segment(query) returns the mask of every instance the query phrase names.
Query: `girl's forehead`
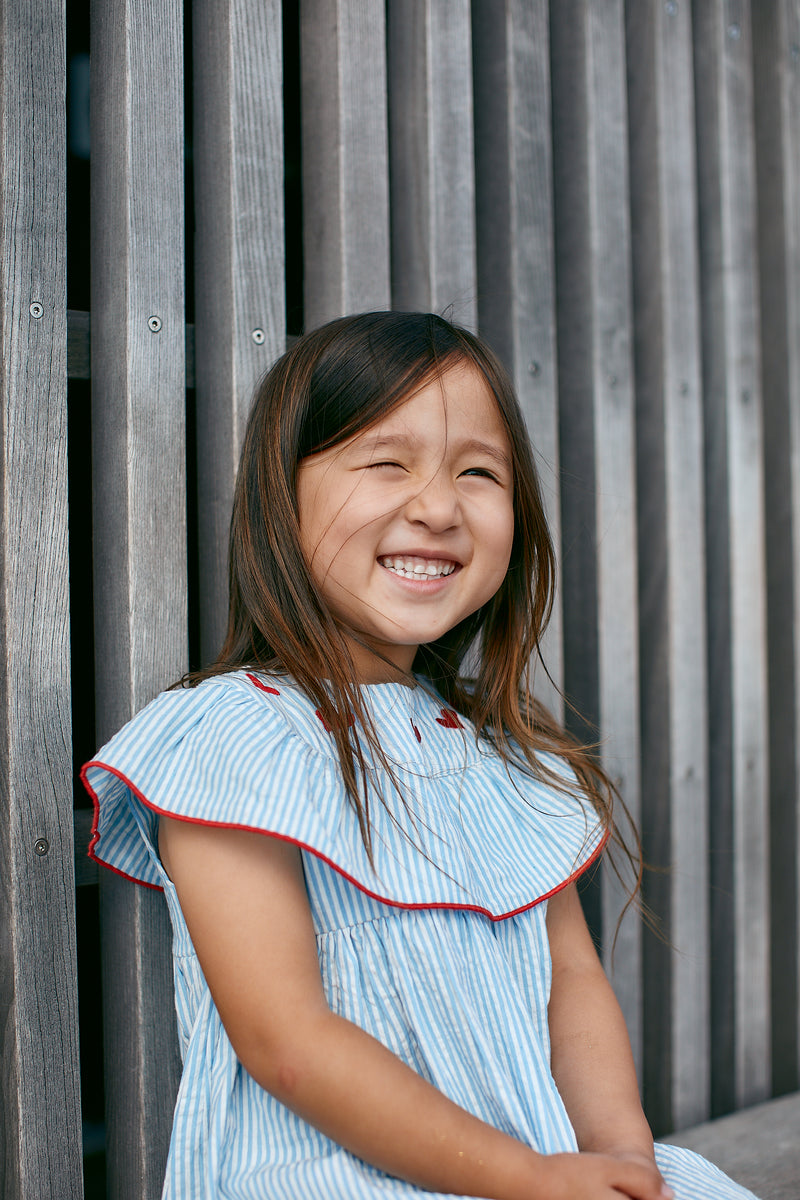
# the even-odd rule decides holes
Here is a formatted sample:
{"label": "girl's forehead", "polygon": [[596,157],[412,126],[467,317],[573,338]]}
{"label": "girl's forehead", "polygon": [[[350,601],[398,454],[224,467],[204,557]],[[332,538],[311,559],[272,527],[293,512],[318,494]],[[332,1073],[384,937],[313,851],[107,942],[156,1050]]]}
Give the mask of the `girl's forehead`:
{"label": "girl's forehead", "polygon": [[369,438],[402,435],[421,440],[452,435],[458,431],[479,430],[507,443],[508,435],[505,422],[493,391],[480,371],[469,362],[458,362],[441,372],[431,376],[390,410],[357,434],[355,438]]}

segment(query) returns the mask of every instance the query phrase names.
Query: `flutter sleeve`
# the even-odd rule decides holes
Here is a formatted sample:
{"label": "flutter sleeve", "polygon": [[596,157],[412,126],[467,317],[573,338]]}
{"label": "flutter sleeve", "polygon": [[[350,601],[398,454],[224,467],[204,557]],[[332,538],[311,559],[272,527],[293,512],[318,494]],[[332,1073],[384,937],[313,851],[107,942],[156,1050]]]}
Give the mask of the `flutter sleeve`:
{"label": "flutter sleeve", "polygon": [[161,694],[115,735],[82,770],[82,779],[95,804],[95,816],[89,853],[96,861],[141,884],[158,887],[163,883],[155,845],[159,814],[209,825],[254,829],[313,847],[327,847],[341,838],[336,800],[341,790],[333,776],[333,761],[297,734],[279,711],[264,704],[255,689],[230,676],[222,676],[190,689],[178,689]]}

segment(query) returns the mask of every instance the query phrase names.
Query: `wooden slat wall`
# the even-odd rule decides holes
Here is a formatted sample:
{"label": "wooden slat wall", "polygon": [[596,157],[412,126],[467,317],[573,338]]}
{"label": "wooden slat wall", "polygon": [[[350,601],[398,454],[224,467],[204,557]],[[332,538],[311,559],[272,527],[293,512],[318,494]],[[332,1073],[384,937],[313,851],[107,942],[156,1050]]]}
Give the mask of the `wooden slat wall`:
{"label": "wooden slat wall", "polygon": [[[561,592],[544,656],[554,678],[594,725],[601,755],[641,827],[646,858],[656,866],[645,891],[667,939],[660,942],[626,917],[616,949],[614,981],[630,1025],[648,1113],[659,1134],[800,1083],[800,808],[800,2],[587,0],[303,0],[299,3],[305,326],[365,308],[426,306],[446,311],[485,335],[513,373],[536,447],[562,566]],[[194,0],[195,332],[184,323],[183,6],[168,0],[155,12],[136,0],[93,0],[92,318],[98,740],[103,740],[187,666],[185,384],[196,379],[201,655],[211,657],[223,636],[227,520],[236,459],[254,382],[285,345],[281,2]],[[4,636],[2,902],[17,935],[3,944],[4,1062],[3,1104],[10,1196],[79,1195],[71,823],[68,819],[64,420],[66,338],[64,282],[63,21],[49,1],[23,12],[0,0],[3,134],[2,237]],[[158,1197],[177,1075],[166,915],[162,899],[101,872],[110,1195]],[[623,896],[608,870],[585,897],[606,958]],[[89,375],[89,314],[72,314],[70,360],[75,378]],[[34,595],[16,547],[42,544]],[[33,957],[20,911],[46,914]],[[31,858],[30,845],[43,836],[49,852]]]}
{"label": "wooden slat wall", "polygon": [[645,898],[662,922],[666,943],[649,936],[644,943],[644,1097],[656,1133],[700,1121],[709,1113],[709,946],[707,866],[707,735],[702,394],[697,244],[691,13],[687,4],[642,5],[632,0],[625,6],[630,158],[637,458],[642,795],[642,835],[646,860],[664,871],[650,876]]}
{"label": "wooden slat wall", "polygon": [[[561,537],[554,272],[549,23],[548,0],[472,0],[477,287],[479,329],[513,374],[528,427],[535,439],[539,472],[549,521],[560,563]],[[560,591],[542,649],[550,676],[560,688],[563,684],[562,613]],[[558,715],[563,713],[560,693],[540,669],[536,677],[536,694]]]}
{"label": "wooden slat wall", "polygon": [[477,326],[471,33],[469,0],[387,0],[390,153],[392,305],[395,309],[448,311],[453,319],[472,329]]}
{"label": "wooden slat wall", "polygon": [[[562,487],[565,670],[565,691],[585,719],[590,719],[601,743],[601,756],[638,828],[640,817],[640,781],[634,399],[627,166],[624,11],[622,2],[597,6],[588,0],[563,0],[552,6],[555,224]],[[614,871],[606,869],[594,923],[602,930],[607,963],[627,1020],[638,1067],[642,1062],[641,926],[632,911],[614,936],[627,897]],[[636,843],[620,814],[620,826],[632,851]],[[591,738],[592,730],[577,722],[577,735]],[[630,886],[630,870],[622,878]]]}
{"label": "wooden slat wall", "polygon": [[235,0],[196,0],[193,11],[194,84],[195,279],[196,331],[198,523],[201,649],[203,661],[212,661],[222,644],[227,620],[227,547],[234,481],[246,419],[257,380],[285,348],[282,53],[281,6],[277,0],[254,5]]}
{"label": "wooden slat wall", "polygon": [[717,962],[728,967],[712,974],[712,1107],[719,1113],[766,1097],[770,1087],[769,973],[766,618],[760,358],[756,246],[755,174],[749,3],[709,1],[695,9],[694,27],[706,469],[706,568],[709,636],[709,687],[711,931]]}
{"label": "wooden slat wall", "polygon": [[[133,0],[94,0],[92,11],[92,374],[97,735],[101,743],[187,667],[183,106],[182,5],[174,0],[153,7]],[[103,871],[101,891],[108,1194],[122,1200],[159,1195],[179,1072],[174,1014],[168,914],[162,895]]]}
{"label": "wooden slat wall", "polygon": [[346,313],[390,307],[389,194],[386,77],[386,41],[384,5],[373,0],[300,0],[305,324],[308,329]]}
{"label": "wooden slat wall", "polygon": [[0,1189],[5,1197],[82,1196],[73,858],[71,809],[66,370],[65,38],[64,7],[58,0],[46,0],[36,9],[36,37],[15,4],[0,4],[0,126],[3,161],[15,166],[0,173],[0,381],[2,387],[0,473],[0,656],[0,1013]]}

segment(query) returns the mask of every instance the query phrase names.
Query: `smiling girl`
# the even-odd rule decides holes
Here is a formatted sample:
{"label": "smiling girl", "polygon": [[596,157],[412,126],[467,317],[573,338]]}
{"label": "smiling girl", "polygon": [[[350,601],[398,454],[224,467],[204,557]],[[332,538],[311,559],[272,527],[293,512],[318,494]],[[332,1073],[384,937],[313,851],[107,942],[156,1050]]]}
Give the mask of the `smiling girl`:
{"label": "smiling girl", "polygon": [[[164,1195],[175,1200],[219,1197],[317,1200],[456,1195],[515,1200],[732,1199],[749,1195],[698,1156],[654,1143],[641,1110],[625,1026],[584,922],[574,880],[598,859],[612,830],[612,789],[590,755],[570,742],[532,698],[530,674],[553,599],[553,554],[524,423],[507,376],[479,339],[431,314],[372,313],[335,322],[302,338],[259,387],[245,439],[231,524],[231,602],[227,639],[217,662],[149,704],[83,771],[98,808],[93,857],[137,881],[164,889],[173,922],[176,1000],[184,1073],[178,1097]],[[475,678],[461,671],[469,649]]]}

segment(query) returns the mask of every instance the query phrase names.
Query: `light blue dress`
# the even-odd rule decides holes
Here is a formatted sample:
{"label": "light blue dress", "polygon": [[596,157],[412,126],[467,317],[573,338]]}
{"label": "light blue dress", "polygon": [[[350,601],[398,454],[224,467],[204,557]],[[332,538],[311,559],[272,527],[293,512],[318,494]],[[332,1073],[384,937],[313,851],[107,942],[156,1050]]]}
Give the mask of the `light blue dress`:
{"label": "light blue dress", "polygon": [[[402,789],[402,802],[381,767],[370,769],[373,871],[339,773],[334,741],[320,716],[291,680],[240,671],[157,697],[84,768],[84,780],[98,807],[91,852],[99,862],[145,885],[164,888],[173,924],[176,1008],[183,1066],[163,1196],[169,1200],[364,1200],[378,1196],[429,1197],[433,1195],[366,1165],[282,1106],[249,1076],[233,1052],[198,964],[176,894],[156,855],[158,814],[255,830],[287,839],[300,846],[325,991],[332,1009],[365,1029],[464,1109],[544,1153],[576,1150],[575,1136],[551,1074],[547,1012],[551,967],[545,923],[546,901],[599,857],[603,834],[591,806],[504,764],[468,725],[425,688],[386,683],[363,688],[380,740]],[[658,1165],[680,1200],[730,1200],[751,1195],[702,1159],[677,1147],[659,1146]],[[553,757],[547,763],[569,783],[569,769]]]}

